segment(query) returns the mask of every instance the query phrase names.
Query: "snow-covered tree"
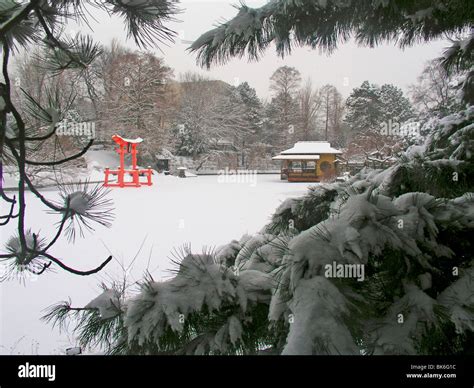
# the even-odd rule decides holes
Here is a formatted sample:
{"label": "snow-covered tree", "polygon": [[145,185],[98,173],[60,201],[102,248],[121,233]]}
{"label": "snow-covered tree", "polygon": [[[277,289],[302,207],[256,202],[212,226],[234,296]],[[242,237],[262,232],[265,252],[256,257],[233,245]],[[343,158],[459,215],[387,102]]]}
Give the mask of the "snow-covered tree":
{"label": "snow-covered tree", "polygon": [[239,98],[244,105],[245,109],[245,114],[244,112],[245,119],[249,124],[254,134],[258,135],[261,130],[262,123],[263,117],[263,106],[254,88],[251,87],[248,82],[244,82],[237,86],[236,90]]}
{"label": "snow-covered tree", "polygon": [[345,120],[351,128],[353,132],[357,133],[366,130],[378,130],[384,121],[384,115],[382,103],[380,96],[380,89],[377,85],[371,84],[367,81],[364,81],[360,87],[355,87],[346,101],[346,107],[347,111]]}
{"label": "snow-covered tree", "polygon": [[235,129],[233,132],[234,145],[237,149],[240,155],[240,160],[239,165],[246,168],[248,167],[249,157],[254,144],[262,137],[263,111],[263,106],[254,89],[246,81],[236,87],[231,96],[230,102],[234,110],[240,117],[235,120]]}
{"label": "snow-covered tree", "polygon": [[149,161],[153,159],[152,155],[156,153],[161,147],[167,143],[167,134],[164,124],[169,115],[169,84],[173,74],[171,69],[165,64],[163,60],[150,53],[137,53],[125,50],[122,54],[116,55],[102,69],[104,92],[100,102],[100,116],[103,129],[102,140],[109,140],[114,133],[126,133],[130,137],[140,137],[147,140],[143,144],[140,158],[147,156]]}
{"label": "snow-covered tree", "polygon": [[457,36],[453,38],[450,38],[451,46],[447,48],[443,54],[438,60],[449,77],[452,77],[461,73],[463,73],[463,77],[459,80],[458,89],[459,89],[458,98],[461,103],[473,105],[474,103],[474,70],[473,66],[474,56],[474,30],[471,25],[469,32],[465,29]]}
{"label": "snow-covered tree", "polygon": [[[344,119],[350,129],[348,155],[363,155],[367,160],[371,159],[381,165],[404,147],[409,139],[410,132],[407,121],[414,115],[410,102],[399,88],[389,84],[378,86],[365,81],[360,87],[355,88],[346,101],[346,107],[347,113]],[[371,154],[377,154],[374,158]]]}
{"label": "snow-covered tree", "polygon": [[385,84],[380,87],[380,92],[379,92],[382,109],[383,121],[386,122],[393,121],[401,124],[413,117],[414,113],[413,108],[408,98],[404,96],[403,91],[399,88],[391,84]]}
{"label": "snow-covered tree", "polygon": [[329,113],[329,127],[331,130],[329,137],[329,141],[337,148],[340,148],[346,145],[347,127],[344,122],[344,118],[346,106],[345,105],[345,101],[340,92],[336,89],[332,96],[332,105]]}
{"label": "snow-covered tree", "polygon": [[[243,140],[255,131],[255,127],[258,123],[251,108],[245,103],[239,90],[232,86],[221,81],[211,80],[196,74],[185,74],[179,84],[181,97],[172,129],[176,138],[176,151],[179,155],[196,157],[202,155],[223,153],[218,150],[220,141],[233,142],[235,148],[238,149],[241,157],[245,154],[247,146]],[[205,100],[201,97],[205,95]]]}
{"label": "snow-covered tree", "polygon": [[419,41],[427,41],[449,35],[453,36],[471,27],[474,11],[462,0],[441,0],[435,3],[415,0],[407,1],[394,0],[378,1],[338,0],[298,1],[276,0],[257,8],[250,8],[242,3],[236,16],[228,21],[220,23],[216,28],[205,33],[192,44],[191,48],[198,53],[200,63],[204,66],[210,67],[212,63],[225,62],[232,57],[247,55],[252,59],[258,59],[264,50],[274,44],[278,53],[283,56],[291,52],[292,47],[303,45],[332,52],[340,44],[354,37],[358,43],[372,47],[384,41],[397,42],[402,48]]}
{"label": "snow-covered tree", "polygon": [[[214,112],[217,103],[224,94],[221,89],[217,87],[214,81],[195,73],[187,73],[181,76],[179,88],[180,99],[179,104],[172,128],[176,141],[175,150],[178,155],[189,156],[195,156],[207,152],[210,147],[210,142],[218,136],[214,131],[216,115]],[[208,97],[205,99],[201,98],[204,95]]]}
{"label": "snow-covered tree", "polygon": [[[54,77],[45,65],[44,57],[48,56],[50,50],[43,47],[36,47],[32,53],[24,54],[15,57],[12,63],[12,101],[24,119],[25,125],[31,129],[44,127],[44,122],[36,110],[37,106],[50,106],[55,105],[59,115],[66,116],[68,120],[80,122],[88,122],[97,120],[91,102],[87,95],[87,87],[83,78],[83,74],[72,69],[64,70],[60,76]],[[87,143],[88,137],[85,133],[84,136],[53,136],[37,145],[29,147],[29,160],[44,161],[50,160],[56,156],[65,157],[82,149]],[[78,158],[65,164],[65,168],[75,165],[81,165],[82,159]],[[34,174],[32,170],[48,170],[43,166],[30,166],[30,172]]]}

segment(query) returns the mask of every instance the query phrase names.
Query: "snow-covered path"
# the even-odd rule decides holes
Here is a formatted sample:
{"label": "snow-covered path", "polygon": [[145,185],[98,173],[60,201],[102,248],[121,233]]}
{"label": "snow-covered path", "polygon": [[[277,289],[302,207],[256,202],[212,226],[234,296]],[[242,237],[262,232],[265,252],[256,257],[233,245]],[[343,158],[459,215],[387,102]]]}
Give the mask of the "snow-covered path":
{"label": "snow-covered path", "polygon": [[[113,189],[111,195],[114,201],[116,218],[111,229],[99,227],[92,233],[70,245],[64,238],[50,250],[56,256],[64,259],[65,263],[73,267],[86,270],[95,267],[111,253],[126,266],[137,256],[129,276],[130,280],[140,280],[147,264],[155,279],[170,276],[168,269],[173,268],[169,259],[172,249],[190,243],[194,251],[201,251],[203,246],[215,247],[239,238],[245,233],[255,233],[264,226],[275,209],[285,198],[303,195],[308,185],[304,183],[288,183],[280,180],[278,175],[257,175],[256,183],[233,183],[219,182],[219,176],[202,176],[195,178],[180,179],[172,176],[155,175],[153,187]],[[42,310],[54,303],[71,297],[73,305],[82,306],[98,294],[98,284],[123,274],[119,264],[114,260],[98,276],[80,277],[59,270],[28,281],[23,285],[14,280],[0,285],[0,354],[63,353],[65,348],[75,344],[74,340],[41,322]],[[27,225],[44,236],[53,236],[57,216],[46,213],[35,197],[27,193],[28,217]],[[14,232],[16,224],[0,228],[0,241],[1,247]],[[55,199],[58,194],[53,191],[43,191],[48,198]]]}

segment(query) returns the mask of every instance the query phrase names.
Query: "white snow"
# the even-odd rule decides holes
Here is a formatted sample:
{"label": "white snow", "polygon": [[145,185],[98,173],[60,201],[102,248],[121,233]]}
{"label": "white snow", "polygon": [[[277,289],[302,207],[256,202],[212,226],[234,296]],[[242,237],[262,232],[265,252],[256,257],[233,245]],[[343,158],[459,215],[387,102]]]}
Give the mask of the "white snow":
{"label": "white snow", "polygon": [[131,144],[137,144],[143,142],[143,139],[139,137],[135,139],[132,139],[124,138],[119,135],[113,135],[118,139]]}
{"label": "white snow", "polygon": [[[437,318],[434,311],[437,302],[413,284],[408,284],[405,288],[406,294],[398,301],[392,305],[383,325],[377,331],[378,340],[377,338],[374,354],[416,354],[414,343],[414,339],[417,331],[423,323],[429,325],[434,323]],[[409,311],[409,313],[399,315],[401,311]],[[400,321],[400,317],[404,320]]]}
{"label": "white snow", "polygon": [[282,155],[305,154],[338,154],[343,153],[336,149],[332,148],[329,142],[323,141],[298,141],[291,149],[285,150],[281,152]]}
{"label": "white snow", "polygon": [[102,319],[106,319],[111,318],[117,315],[120,310],[120,294],[115,290],[111,289],[107,289],[101,294],[97,297],[88,303],[84,308],[98,309]]}
{"label": "white snow", "polygon": [[454,283],[443,291],[438,298],[438,302],[447,308],[452,320],[455,324],[457,333],[463,333],[466,329],[470,330],[474,330],[474,313],[468,308],[474,304],[473,284],[474,280],[474,272],[473,268],[468,268],[466,272],[465,276],[461,276],[459,280]]}
{"label": "white snow", "polygon": [[348,312],[348,301],[332,282],[322,276],[317,276],[310,279],[302,279],[295,290],[293,299],[290,306],[295,321],[290,324],[290,330],[285,348],[282,354],[287,355],[335,354],[348,355],[354,355],[359,354],[357,346],[354,342],[351,334],[342,320],[343,315]]}

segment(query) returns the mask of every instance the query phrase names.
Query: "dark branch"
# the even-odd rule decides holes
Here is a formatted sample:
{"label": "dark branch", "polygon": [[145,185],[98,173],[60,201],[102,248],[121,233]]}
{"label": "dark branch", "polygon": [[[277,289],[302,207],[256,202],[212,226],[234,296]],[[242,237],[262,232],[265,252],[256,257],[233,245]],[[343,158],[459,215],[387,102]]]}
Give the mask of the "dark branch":
{"label": "dark branch", "polygon": [[[25,125],[20,115],[13,105],[11,98],[11,84],[8,72],[8,65],[10,53],[10,49],[5,38],[3,40],[3,71],[2,69],[6,87],[6,92],[3,96],[7,111],[11,112],[16,120],[19,133],[19,156],[17,160],[20,177],[18,185],[18,202],[19,206],[18,219],[18,234],[22,251],[25,251],[27,247],[25,235],[25,210],[26,206],[25,199],[25,170],[26,148],[24,139],[25,137]],[[3,150],[3,141],[2,143],[2,152]]]}
{"label": "dark branch", "polygon": [[3,189],[3,187],[1,187],[0,190],[0,197],[7,202],[12,203],[16,203],[16,197],[11,198],[6,195]]}
{"label": "dark branch", "polygon": [[51,266],[52,262],[50,261],[49,263],[45,263],[43,266],[43,267],[40,271],[36,272],[37,271],[30,270],[33,274],[37,275],[41,275],[42,274]]}
{"label": "dark branch", "polygon": [[11,203],[10,210],[9,214],[4,216],[0,216],[0,219],[4,219],[6,220],[2,222],[1,221],[0,226],[3,226],[7,224],[10,220],[18,217],[19,215],[20,214],[13,215],[13,212],[15,207],[16,201],[15,201]]}
{"label": "dark branch", "polygon": [[35,253],[40,254],[56,264],[68,272],[75,274],[75,275],[86,276],[94,274],[100,271],[111,261],[113,257],[109,256],[101,265],[94,269],[86,271],[82,271],[74,269],[68,266],[63,263],[58,259],[47,253],[43,252],[32,252]]}
{"label": "dark branch", "polygon": [[44,249],[43,251],[45,252],[54,245],[59,238],[63,230],[65,224],[68,218],[70,213],[69,208],[69,203],[66,209],[65,208],[65,213],[62,220],[57,232],[55,236],[51,241]]}

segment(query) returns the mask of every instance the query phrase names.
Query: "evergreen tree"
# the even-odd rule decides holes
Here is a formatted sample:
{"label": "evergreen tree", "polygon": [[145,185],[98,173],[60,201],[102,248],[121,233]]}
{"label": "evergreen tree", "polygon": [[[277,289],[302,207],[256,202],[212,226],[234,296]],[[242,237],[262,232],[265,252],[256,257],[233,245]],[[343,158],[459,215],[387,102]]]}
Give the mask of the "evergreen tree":
{"label": "evergreen tree", "polygon": [[380,100],[382,107],[382,115],[384,122],[388,122],[390,120],[401,124],[405,122],[409,119],[414,116],[414,112],[411,103],[404,95],[402,89],[390,84],[385,84],[380,87]]}
{"label": "evergreen tree", "polygon": [[256,136],[261,130],[262,123],[263,117],[263,106],[254,88],[253,88],[246,82],[240,84],[237,88],[238,95],[241,101],[245,107],[245,120],[247,121],[253,132]]}
{"label": "evergreen tree", "polygon": [[[378,87],[366,81],[359,87],[354,89],[346,102],[347,115],[345,121],[351,130],[349,134],[350,139],[348,153],[352,155],[364,156],[367,163],[371,158],[373,162],[384,163],[384,159],[389,159],[412,140],[404,131],[407,126],[407,120],[414,115],[410,102],[399,88],[389,84]],[[375,159],[370,155],[375,152],[379,154]]]}
{"label": "evergreen tree", "polygon": [[397,123],[401,125],[414,115],[414,112],[410,102],[403,94],[402,89],[390,84],[385,84],[379,87],[365,80],[360,87],[354,89],[346,102],[347,113],[345,120],[355,133],[363,131],[376,131],[380,130],[381,126],[390,122]]}
{"label": "evergreen tree", "polygon": [[346,101],[347,114],[346,115],[345,120],[354,132],[356,133],[367,130],[374,131],[379,129],[384,119],[384,108],[380,96],[380,90],[377,86],[366,81],[364,81],[361,86],[354,89]]}
{"label": "evergreen tree", "polygon": [[263,113],[263,107],[261,102],[256,93],[255,89],[251,87],[246,81],[237,87],[233,96],[232,102],[241,112],[240,120],[238,120],[234,133],[235,145],[239,149],[240,157],[240,165],[243,167],[247,167],[247,157],[251,150],[252,146],[262,135]]}
{"label": "evergreen tree", "polygon": [[202,117],[200,113],[194,109],[192,105],[184,105],[181,108],[176,122],[172,125],[171,129],[176,139],[175,144],[175,151],[177,155],[184,156],[196,156],[206,152],[209,150],[209,140],[206,136],[206,129],[203,125]]}

